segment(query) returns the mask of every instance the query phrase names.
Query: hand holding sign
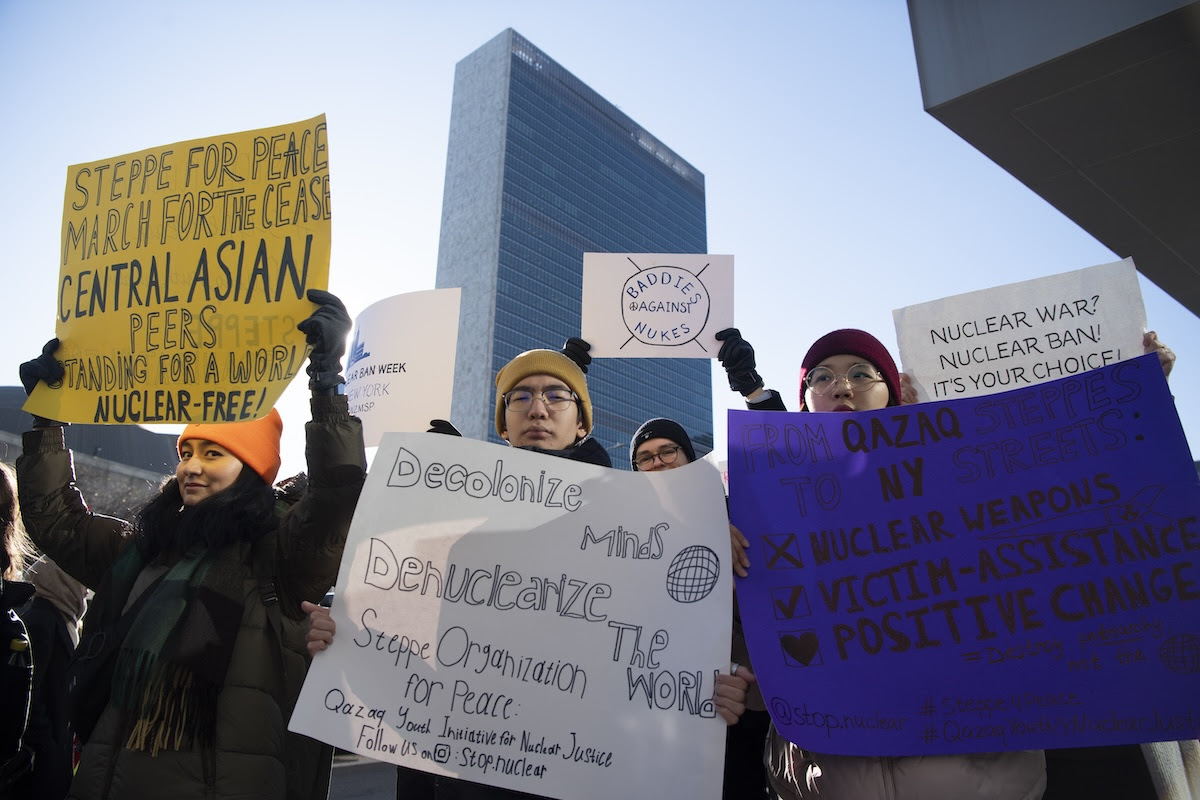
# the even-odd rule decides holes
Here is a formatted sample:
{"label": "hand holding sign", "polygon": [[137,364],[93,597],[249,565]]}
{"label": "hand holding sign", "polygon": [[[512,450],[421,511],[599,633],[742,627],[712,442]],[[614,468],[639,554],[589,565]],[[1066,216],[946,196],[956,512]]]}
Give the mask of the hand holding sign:
{"label": "hand holding sign", "polygon": [[461,432],[449,421],[441,419],[434,419],[430,421],[430,426],[426,432],[446,435],[461,436]]}
{"label": "hand holding sign", "polygon": [[[60,340],[54,337],[45,344],[41,354],[36,358],[21,364],[19,369],[20,379],[27,395],[31,395],[39,382],[43,382],[52,388],[59,388],[65,373],[64,366],[54,357],[60,346]],[[64,425],[64,423],[49,419],[35,413],[33,417],[33,428],[48,427]]]}
{"label": "hand holding sign", "polygon": [[341,372],[341,359],[345,352],[346,340],[352,326],[350,317],[341,299],[326,291],[311,288],[307,293],[307,299],[319,306],[310,316],[296,325],[298,330],[306,335],[307,342],[311,349],[307,371],[309,378],[309,387],[314,396],[335,394],[337,387],[345,382]]}
{"label": "hand holding sign", "polygon": [[731,550],[732,563],[735,574],[739,577],[744,578],[748,576],[748,570],[751,565],[748,553],[750,542],[741,531],[731,524],[730,528]]}
{"label": "hand holding sign", "polygon": [[726,328],[716,333],[715,338],[722,343],[716,356],[726,371],[731,389],[745,396],[749,396],[765,385],[756,369],[755,349],[740,335],[738,328]]}
{"label": "hand holding sign", "polygon": [[714,699],[717,712],[728,726],[736,724],[745,711],[746,695],[750,685],[755,682],[755,676],[748,668],[732,663],[730,674],[717,675]]}
{"label": "hand holding sign", "polygon": [[335,626],[331,618],[329,608],[308,601],[301,601],[301,611],[308,616],[308,631],[306,635],[306,645],[310,656],[314,656],[319,652],[327,649],[332,643],[335,632]]}
{"label": "hand holding sign", "polygon": [[1164,344],[1158,340],[1156,331],[1149,331],[1143,335],[1143,344],[1144,352],[1148,354],[1153,352],[1157,355],[1165,377],[1169,377],[1176,359],[1174,352]]}
{"label": "hand holding sign", "polygon": [[21,364],[19,368],[20,379],[27,395],[31,395],[39,381],[43,381],[49,385],[60,383],[65,373],[61,363],[54,356],[60,346],[59,338],[52,338],[43,347],[42,353],[36,358]]}
{"label": "hand holding sign", "polygon": [[585,374],[588,372],[588,366],[591,364],[592,358],[588,353],[591,346],[587,341],[577,337],[572,337],[567,340],[562,349],[562,353],[567,356],[578,365],[581,371]]}

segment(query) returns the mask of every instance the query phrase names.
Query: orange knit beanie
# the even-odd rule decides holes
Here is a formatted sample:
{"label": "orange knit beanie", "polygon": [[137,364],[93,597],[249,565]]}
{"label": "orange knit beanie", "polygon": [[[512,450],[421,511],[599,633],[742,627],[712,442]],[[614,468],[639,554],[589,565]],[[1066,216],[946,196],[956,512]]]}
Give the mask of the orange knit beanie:
{"label": "orange knit beanie", "polygon": [[267,485],[272,486],[281,466],[280,445],[282,429],[282,418],[274,407],[265,417],[252,421],[229,423],[196,423],[188,425],[178,439],[177,450],[185,440],[200,439],[220,445],[257,473]]}

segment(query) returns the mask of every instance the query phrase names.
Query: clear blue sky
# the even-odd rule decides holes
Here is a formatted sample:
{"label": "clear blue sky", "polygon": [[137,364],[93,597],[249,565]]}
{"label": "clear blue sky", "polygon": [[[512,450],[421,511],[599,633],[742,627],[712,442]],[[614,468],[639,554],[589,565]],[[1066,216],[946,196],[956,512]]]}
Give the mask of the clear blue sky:
{"label": "clear blue sky", "polygon": [[[794,403],[800,359],[811,340],[835,327],[870,329],[895,351],[892,308],[1111,261],[1118,257],[923,111],[905,5],[897,0],[750,2],[478,2],[100,3],[0,1],[0,150],[5,155],[0,213],[5,241],[6,334],[0,342],[0,382],[16,384],[17,366],[53,335],[58,243],[67,166],[177,141],[292,122],[323,113],[328,117],[334,217],[331,286],[354,314],[383,296],[433,287],[454,63],[507,27],[513,27],[703,172],[707,183],[709,252],[736,255],[736,321],[759,352],[760,371]],[[1195,459],[1200,457],[1199,319],[1145,280],[1141,282],[1149,323],[1180,357],[1171,382]],[[280,403],[287,422],[284,475],[302,468],[303,380]],[[713,383],[718,447],[724,446],[725,407],[741,407],[717,367]]]}

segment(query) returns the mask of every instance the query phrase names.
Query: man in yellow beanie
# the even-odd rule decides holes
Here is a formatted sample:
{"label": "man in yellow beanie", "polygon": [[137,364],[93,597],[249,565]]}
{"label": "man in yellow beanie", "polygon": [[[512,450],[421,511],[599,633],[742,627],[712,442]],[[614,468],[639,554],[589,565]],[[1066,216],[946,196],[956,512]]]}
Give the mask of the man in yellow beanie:
{"label": "man in yellow beanie", "polygon": [[[507,363],[496,376],[495,426],[499,435],[512,446],[608,467],[612,466],[608,454],[600,444],[589,437],[593,424],[592,407],[585,376],[591,358],[587,353],[589,346],[584,340],[573,337],[566,342],[562,351],[536,349],[523,352]],[[460,800],[538,800],[539,796],[427,773],[413,768],[397,766],[396,797],[453,798]],[[327,616],[315,622],[307,637],[310,654],[324,649],[332,642],[334,627]],[[432,420],[429,432],[462,435],[446,420]]]}
{"label": "man in yellow beanie", "polygon": [[585,375],[590,357],[586,356],[587,344],[581,340],[570,339],[562,352],[546,349],[529,350],[518,355],[502,368],[496,376],[496,430],[510,445],[604,466],[612,466],[607,453],[599,443],[588,437],[593,426],[592,408]]}

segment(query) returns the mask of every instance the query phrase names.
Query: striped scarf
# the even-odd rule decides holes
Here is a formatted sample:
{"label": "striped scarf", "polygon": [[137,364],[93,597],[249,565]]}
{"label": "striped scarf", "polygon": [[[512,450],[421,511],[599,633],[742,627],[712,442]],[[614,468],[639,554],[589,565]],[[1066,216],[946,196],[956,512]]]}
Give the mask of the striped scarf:
{"label": "striped scarf", "polygon": [[[223,685],[242,617],[244,581],[249,574],[251,544],[243,542],[210,552],[201,545],[193,545],[153,588],[122,644],[114,669],[111,702],[122,712],[123,730],[130,731],[125,747],[156,754],[160,751],[211,747],[215,734],[217,698]],[[146,566],[137,546],[130,546],[117,558],[112,571],[114,598],[127,598],[139,573]]]}

